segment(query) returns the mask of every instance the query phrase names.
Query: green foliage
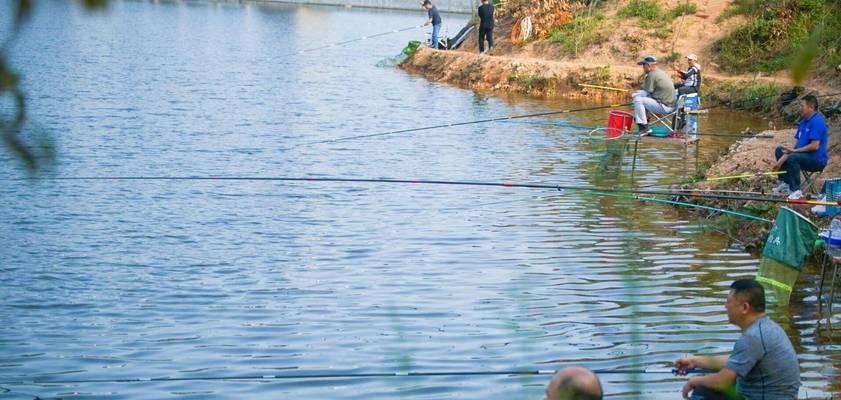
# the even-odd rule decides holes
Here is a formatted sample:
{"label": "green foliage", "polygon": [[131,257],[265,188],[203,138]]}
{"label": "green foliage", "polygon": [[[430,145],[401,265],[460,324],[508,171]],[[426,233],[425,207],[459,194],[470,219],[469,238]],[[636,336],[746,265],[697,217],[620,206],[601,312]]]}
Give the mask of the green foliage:
{"label": "green foliage", "polygon": [[668,19],[671,20],[682,16],[694,14],[696,13],[698,8],[696,3],[686,2],[678,5],[674,8],[668,11],[667,16]]}
{"label": "green foliage", "polygon": [[658,28],[654,31],[654,36],[659,37],[657,38],[664,39],[669,38],[673,34],[673,30],[670,26],[666,25]]}
{"label": "green foliage", "polygon": [[566,24],[553,30],[549,38],[550,42],[560,44],[565,51],[571,54],[576,54],[579,49],[585,48],[591,45],[603,43],[608,38],[608,32],[603,28],[602,23],[605,18],[601,15],[586,17],[579,17]]}
{"label": "green foliage", "polygon": [[673,63],[679,60],[680,58],[680,53],[676,52],[673,51],[672,53],[665,57],[663,57],[661,61],[665,63]]}
{"label": "green foliage", "polygon": [[829,0],[792,0],[784,2],[765,0],[736,0],[724,14],[724,18],[736,15],[743,15],[749,18],[747,22],[719,41],[714,47],[715,57],[722,68],[731,72],[776,72],[791,66],[796,81],[804,79],[810,70],[816,67],[820,70],[826,70],[837,60],[838,38],[841,34],[841,20],[837,17],[841,10],[836,2]]}
{"label": "green foliage", "polygon": [[687,2],[679,4],[671,10],[663,10],[660,6],[657,0],[633,0],[618,10],[617,16],[621,18],[629,18],[638,17],[640,20],[640,25],[645,28],[656,28],[655,35],[661,38],[665,38],[671,35],[672,33],[668,26],[673,20],[681,16],[693,14],[697,12],[697,5],[693,2]]}
{"label": "green foliage", "polygon": [[656,0],[633,0],[618,10],[617,16],[624,18],[637,17],[643,20],[653,21],[661,16],[662,12],[658,3]]}
{"label": "green foliage", "polygon": [[[15,0],[11,7],[14,11],[14,17],[10,33],[0,44],[0,98],[8,99],[11,106],[11,115],[0,115],[0,140],[3,146],[25,165],[30,172],[34,172],[40,167],[54,159],[54,149],[51,139],[39,131],[32,129],[25,138],[21,135],[27,122],[26,101],[25,93],[18,87],[20,80],[19,73],[9,63],[5,51],[10,43],[14,40],[21,28],[28,20],[32,12],[33,0]],[[108,0],[80,0],[81,5],[89,10],[98,10],[105,9],[108,4]]]}
{"label": "green foliage", "polygon": [[618,10],[617,15],[621,18],[639,17],[641,21],[644,25],[652,25],[659,19],[662,17],[663,13],[657,1],[658,0],[633,0]]}

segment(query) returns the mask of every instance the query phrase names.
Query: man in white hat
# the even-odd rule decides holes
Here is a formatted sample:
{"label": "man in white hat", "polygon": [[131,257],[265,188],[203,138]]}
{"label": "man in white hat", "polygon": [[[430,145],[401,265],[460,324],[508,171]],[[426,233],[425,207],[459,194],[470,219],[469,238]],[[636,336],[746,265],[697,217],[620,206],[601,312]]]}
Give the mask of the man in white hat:
{"label": "man in white hat", "polygon": [[675,71],[685,83],[675,84],[675,89],[677,89],[679,94],[699,93],[700,85],[700,71],[701,67],[698,61],[698,57],[694,54],[690,54],[686,56],[688,63],[688,68],[685,72],[674,66]]}
{"label": "man in white hat", "polygon": [[637,64],[642,65],[645,73],[645,78],[642,89],[632,93],[634,112],[634,119],[639,128],[639,133],[642,137],[648,135],[650,131],[648,124],[647,112],[651,112],[663,115],[670,113],[674,110],[675,96],[674,83],[665,72],[657,67],[657,59],[653,56],[647,56]]}

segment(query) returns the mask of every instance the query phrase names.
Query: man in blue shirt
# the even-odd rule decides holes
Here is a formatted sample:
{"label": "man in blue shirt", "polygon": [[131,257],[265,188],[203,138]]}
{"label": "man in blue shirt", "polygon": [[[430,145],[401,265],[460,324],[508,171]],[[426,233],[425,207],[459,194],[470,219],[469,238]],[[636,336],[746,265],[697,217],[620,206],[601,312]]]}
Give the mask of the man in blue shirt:
{"label": "man in blue shirt", "polygon": [[690,378],[683,387],[683,397],[687,399],[700,400],[736,399],[787,400],[797,400],[800,383],[800,370],[797,356],[789,339],[781,327],[767,317],[765,313],[765,297],[763,285],[753,279],[739,279],[731,284],[726,305],[729,321],[741,329],[742,334],[735,344],[732,353],[728,356],[711,357],[691,356],[678,359],[674,365],[681,370],[696,368],[718,369],[717,373]]}
{"label": "man in blue shirt", "polygon": [[428,18],[424,24],[425,26],[432,24],[433,29],[432,33],[431,46],[432,48],[437,49],[438,47],[439,35],[442,22],[440,15],[436,6],[434,6],[430,0],[424,0],[422,7],[428,11]]}
{"label": "man in blue shirt", "polygon": [[813,95],[806,95],[800,101],[800,110],[802,119],[794,136],[796,143],[795,147],[785,146],[778,146],[775,151],[777,162],[773,167],[773,171],[784,170],[785,174],[779,175],[779,179],[783,182],[772,190],[773,194],[778,195],[790,192],[789,199],[795,200],[803,197],[800,189],[801,179],[801,170],[810,171],[820,171],[824,169],[828,161],[827,148],[827,126],[824,118],[818,111],[818,99]]}

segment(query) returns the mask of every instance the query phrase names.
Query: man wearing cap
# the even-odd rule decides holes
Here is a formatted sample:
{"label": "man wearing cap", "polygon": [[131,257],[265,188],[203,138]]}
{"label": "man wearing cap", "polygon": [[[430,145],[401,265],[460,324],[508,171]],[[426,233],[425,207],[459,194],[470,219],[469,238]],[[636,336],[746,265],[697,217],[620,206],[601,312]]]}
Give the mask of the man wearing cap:
{"label": "man wearing cap", "polygon": [[699,93],[700,81],[700,71],[701,67],[695,54],[690,54],[686,57],[689,66],[686,71],[681,71],[678,67],[674,67],[675,72],[685,81],[674,85],[680,95],[694,93]]}
{"label": "man wearing cap", "polygon": [[428,18],[424,24],[424,26],[432,24],[433,29],[432,31],[431,48],[438,49],[439,34],[442,22],[442,20],[438,10],[436,6],[434,6],[430,0],[424,0],[422,7],[428,11]]}
{"label": "man wearing cap", "polygon": [[675,101],[675,91],[674,84],[667,74],[662,70],[657,67],[657,59],[653,56],[647,56],[637,64],[642,66],[646,75],[642,89],[632,93],[634,112],[634,118],[639,128],[639,133],[642,137],[650,133],[648,125],[647,112],[651,112],[659,114],[666,114],[671,113],[674,109],[673,105]]}

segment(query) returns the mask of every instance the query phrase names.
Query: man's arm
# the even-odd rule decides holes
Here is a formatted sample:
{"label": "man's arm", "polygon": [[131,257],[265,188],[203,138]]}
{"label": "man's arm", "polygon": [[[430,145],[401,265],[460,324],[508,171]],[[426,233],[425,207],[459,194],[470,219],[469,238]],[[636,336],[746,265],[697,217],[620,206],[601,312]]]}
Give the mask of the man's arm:
{"label": "man's arm", "polygon": [[704,376],[690,378],[682,389],[683,399],[689,399],[689,395],[696,387],[704,387],[719,391],[725,391],[731,387],[736,381],[737,377],[737,373],[727,368],[723,368],[717,373]]}
{"label": "man's arm", "polygon": [[788,146],[784,146],[783,148],[786,154],[793,153],[803,153],[817,151],[820,146],[820,140],[811,140],[808,145],[799,148],[795,148]]}
{"label": "man's arm", "polygon": [[724,355],[720,356],[690,356],[678,359],[674,364],[675,368],[685,369],[702,368],[714,370],[719,370],[723,369],[729,359],[729,355]]}
{"label": "man's arm", "polygon": [[430,25],[432,22],[432,18],[428,18],[425,22],[424,25],[427,26],[425,25]]}

